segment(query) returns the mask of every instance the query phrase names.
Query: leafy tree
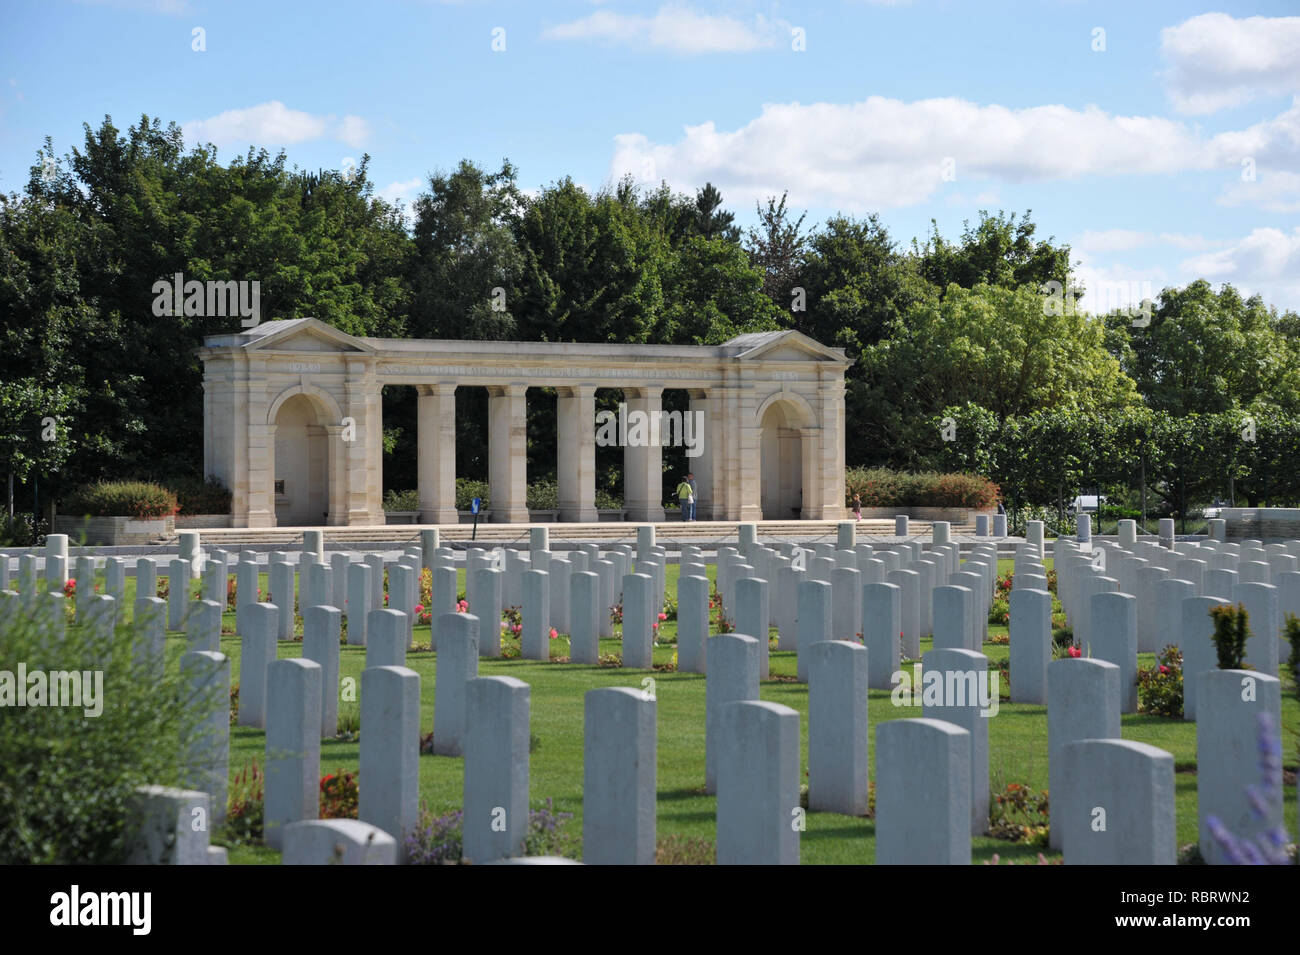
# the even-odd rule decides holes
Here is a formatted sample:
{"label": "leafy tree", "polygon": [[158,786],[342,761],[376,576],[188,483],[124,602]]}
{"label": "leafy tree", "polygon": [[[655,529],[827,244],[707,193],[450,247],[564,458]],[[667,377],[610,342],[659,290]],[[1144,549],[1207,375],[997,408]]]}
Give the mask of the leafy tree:
{"label": "leafy tree", "polygon": [[756,204],[759,225],[748,230],[746,248],[753,262],[764,274],[764,291],[780,310],[788,313],[792,304],[791,290],[799,283],[799,276],[805,261],[809,236],[801,231],[806,212],[791,222],[792,213],[786,208],[787,192],[779,201],[769,196],[766,210]]}
{"label": "leafy tree", "polygon": [[1063,288],[1070,282],[1069,245],[1055,245],[1053,239],[1035,240],[1036,227],[1028,209],[1018,221],[1015,213],[991,215],[981,209],[978,222],[973,226],[966,221],[960,242],[950,243],[940,235],[936,221],[932,220],[932,234],[923,247],[912,241],[920,273],[941,292],[955,284],[968,290],[982,284],[1013,288],[1028,284],[1037,288],[1051,281],[1060,282]]}
{"label": "leafy tree", "polygon": [[681,344],[718,344],[745,332],[772,330],[781,328],[779,310],[763,292],[763,276],[751,263],[745,251],[731,241],[693,236],[685,241],[670,261],[664,279],[666,301],[662,319],[656,330],[656,340]]}
{"label": "leafy tree", "polygon": [[706,182],[705,186],[697,191],[695,202],[694,230],[695,234],[707,240],[722,239],[736,244],[740,239],[740,230],[734,223],[734,214],[722,209],[722,195],[712,184]]}
{"label": "leafy tree", "polygon": [[499,340],[518,338],[517,323],[511,308],[523,261],[513,231],[523,207],[523,198],[517,186],[515,168],[506,160],[498,172],[490,173],[464,159],[452,173],[430,175],[428,187],[414,202],[414,255],[411,261],[411,333],[420,338]]}
{"label": "leafy tree", "polygon": [[516,319],[521,339],[531,341],[648,342],[663,304],[662,276],[668,243],[636,207],[607,192],[593,197],[567,177],[528,202],[515,228],[522,258]]}
{"label": "leafy tree", "polygon": [[1177,416],[1212,413],[1263,404],[1291,413],[1300,412],[1300,374],[1294,340],[1285,333],[1292,321],[1267,308],[1258,296],[1244,300],[1232,286],[1226,284],[1216,293],[1205,280],[1197,280],[1182,289],[1165,288],[1159,296],[1149,326],[1133,328],[1129,320],[1113,317],[1108,320],[1114,336],[1110,347],[1150,406]]}
{"label": "leafy tree", "polygon": [[1115,359],[1104,350],[1102,326],[1078,312],[1063,314],[1044,308],[1041,296],[1028,286],[1015,290],[983,285],[970,290],[951,285],[942,301],[931,299],[909,307],[894,334],[863,350],[859,393],[853,396],[863,430],[859,443],[890,455],[884,459],[901,466],[914,466],[939,449],[931,419],[944,408],[973,402],[991,411],[1000,421],[1048,408],[1069,412],[1097,412],[1137,402],[1132,382],[1123,376]]}

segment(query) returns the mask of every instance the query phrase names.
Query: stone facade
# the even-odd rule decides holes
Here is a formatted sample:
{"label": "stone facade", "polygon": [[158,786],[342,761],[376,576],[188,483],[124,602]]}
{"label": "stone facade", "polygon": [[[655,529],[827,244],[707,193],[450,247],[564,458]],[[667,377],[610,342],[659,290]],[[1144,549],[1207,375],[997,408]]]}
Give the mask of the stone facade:
{"label": "stone facade", "polygon": [[[688,458],[697,482],[698,520],[835,519],[844,517],[845,371],[850,362],[843,354],[794,331],[746,334],[716,346],[686,346],[407,340],[352,337],[313,318],[267,322],[238,334],[208,337],[199,354],[204,363],[204,473],[220,478],[232,491],[232,526],[382,525],[382,387],[387,384],[414,385],[418,388],[419,492],[421,523],[455,524],[455,399],[457,387],[486,386],[489,394],[489,479],[493,522],[526,523],[526,389],[552,386],[557,392],[560,520],[595,522],[596,390],[621,388],[628,411],[645,411],[657,422],[665,388],[684,389],[703,426],[701,454]],[[625,509],[629,521],[662,521],[664,499],[673,492],[663,477],[662,443],[625,447]]]}

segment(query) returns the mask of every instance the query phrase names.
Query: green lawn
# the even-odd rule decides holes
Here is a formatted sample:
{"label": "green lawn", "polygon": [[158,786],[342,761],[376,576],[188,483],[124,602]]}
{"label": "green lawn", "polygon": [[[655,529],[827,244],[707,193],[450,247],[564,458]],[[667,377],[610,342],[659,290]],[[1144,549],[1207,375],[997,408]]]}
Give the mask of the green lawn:
{"label": "green lawn", "polygon": [[[641,686],[644,677],[653,675],[658,706],[658,835],[678,833],[713,839],[716,800],[701,793],[704,771],[705,676],[513,660],[480,660],[479,675],[511,675],[531,686],[531,730],[541,740],[530,761],[530,791],[534,807],[552,799],[557,810],[574,813],[573,831],[580,836],[582,804],[583,696],[591,687]],[[1004,703],[990,722],[990,779],[994,790],[1014,781],[1047,789],[1046,707]],[[1197,841],[1194,724],[1137,714],[1123,716],[1123,737],[1148,743],[1173,753],[1177,770],[1177,824],[1179,845]],[[869,819],[810,812],[800,844],[804,863],[868,863],[874,861],[874,823]],[[420,797],[437,814],[461,808],[462,765],[459,759],[421,755]],[[804,766],[807,754],[807,686],[770,680],[761,684],[760,697],[800,711]],[[421,723],[423,733],[432,730],[436,656],[425,649],[408,653],[407,665],[422,676]],[[231,727],[231,776],[251,760],[264,764],[264,733],[244,727]],[[359,743],[331,740],[322,743],[321,772],[359,768]],[[1286,766],[1295,769],[1294,730],[1300,723],[1300,710],[1290,678],[1285,676],[1283,714]],[[974,839],[974,858],[982,862],[998,852],[1002,859],[1032,860],[1040,850],[993,839]],[[921,715],[919,709],[893,707],[888,692],[872,690],[869,707],[871,722]],[[231,863],[277,862],[278,852],[237,845],[230,850]],[[342,647],[341,676],[361,679],[365,648]],[[793,676],[797,670],[794,653],[771,651],[772,676]],[[221,650],[231,658],[233,680],[238,680],[240,643],[237,637],[223,633]],[[1285,811],[1288,830],[1296,831],[1296,800],[1293,783],[1286,790]],[[667,664],[674,656],[675,646],[665,644],[655,649],[655,664]],[[983,648],[992,663],[1009,655],[1007,646],[988,644]],[[182,634],[168,635],[169,650],[175,658],[185,649]],[[280,657],[300,656],[301,642],[281,642]],[[414,642],[428,646],[430,628],[418,625]],[[568,655],[567,639],[554,640],[554,655]],[[601,653],[619,651],[618,640],[603,640]],[[676,564],[667,568],[669,592],[675,592]],[[128,577],[128,609],[132,604],[135,579]],[[675,639],[673,623],[663,626],[665,640]],[[1012,561],[999,561],[999,574],[1010,572]],[[1139,665],[1152,666],[1153,656],[1143,653]],[[225,626],[233,629],[233,614],[226,614]],[[990,627],[990,634],[1005,633],[1006,627]],[[931,646],[928,639],[921,642],[923,652]]]}

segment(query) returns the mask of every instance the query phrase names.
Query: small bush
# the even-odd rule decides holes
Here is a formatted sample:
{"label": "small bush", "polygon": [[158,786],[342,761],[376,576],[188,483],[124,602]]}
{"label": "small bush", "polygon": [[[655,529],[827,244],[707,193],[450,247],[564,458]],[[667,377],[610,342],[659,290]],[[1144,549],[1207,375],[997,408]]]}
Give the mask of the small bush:
{"label": "small bush", "polygon": [[846,504],[852,501],[854,494],[860,495],[863,508],[903,507],[927,507],[987,509],[996,504],[999,496],[998,486],[983,476],[967,474],[907,473],[881,468],[855,468],[845,471]]}
{"label": "small bush", "polygon": [[1291,651],[1288,663],[1295,681],[1298,693],[1300,693],[1300,619],[1289,612],[1286,616],[1284,635],[1290,646]]}
{"label": "small bush", "polygon": [[48,523],[43,519],[34,520],[31,514],[17,513],[11,518],[5,514],[0,514],[0,547],[21,547],[40,546],[49,532]]}
{"label": "small bush", "polygon": [[101,481],[78,489],[66,497],[60,507],[65,514],[78,515],[147,518],[165,517],[177,513],[180,506],[174,493],[158,485],[140,481]]}
{"label": "small bush", "polygon": [[489,486],[487,482],[458,478],[456,482],[456,509],[464,511],[470,511],[472,499],[476,497],[481,498],[481,507],[484,511],[490,507],[490,501]]}
{"label": "small bush", "polygon": [[229,789],[227,814],[225,824],[218,837],[223,842],[229,845],[250,844],[261,844],[264,836],[264,795],[263,786],[264,778],[255,759],[250,765],[246,763],[240,773],[234,777]]}
{"label": "small bush", "polygon": [[204,714],[225,701],[193,693],[174,667],[158,674],[150,661],[135,658],[133,626],[119,626],[104,640],[85,627],[73,623],[56,645],[46,620],[34,615],[8,619],[0,645],[0,671],[17,673],[21,663],[50,677],[57,671],[83,673],[80,706],[0,706],[0,865],[39,864],[123,864],[133,847],[129,825],[137,786],[149,784],[177,786],[197,769],[191,749],[198,738]]}
{"label": "small bush", "polygon": [[388,511],[419,511],[419,497],[418,490],[409,490],[399,491],[391,489],[385,493],[383,501],[383,510]]}
{"label": "small bush", "polygon": [[1214,631],[1211,638],[1216,648],[1218,669],[1239,669],[1243,667],[1247,639],[1251,636],[1248,613],[1242,603],[1235,606],[1223,605],[1210,608],[1209,613],[1214,621]]}
{"label": "small bush", "polygon": [[997,625],[1009,625],[1009,598],[1002,596],[998,596],[991,601],[988,619],[990,624]]}
{"label": "small bush", "polygon": [[358,773],[340,771],[324,776],[320,782],[320,800],[319,819],[356,819],[358,814],[359,794]]}
{"label": "small bush", "polygon": [[623,505],[622,499],[611,492],[601,488],[597,488],[595,494],[595,505],[597,509],[617,510],[622,509]]}
{"label": "small bush", "polygon": [[1139,669],[1137,678],[1139,702],[1139,709],[1144,712],[1173,719],[1183,719],[1183,682],[1181,649],[1168,644],[1157,657],[1157,667]]}
{"label": "small bush", "polygon": [[195,479],[180,479],[169,482],[168,486],[178,500],[179,513],[185,515],[210,514],[229,514],[232,497],[231,493],[217,477],[209,477],[205,483]]}
{"label": "small bush", "polygon": [[1047,791],[1036,791],[1024,784],[1012,782],[999,793],[995,793],[990,803],[989,835],[994,838],[1025,844],[1044,846],[1048,845],[1049,823],[1049,797]]}
{"label": "small bush", "polygon": [[558,510],[559,503],[558,485],[553,481],[541,481],[527,485],[526,491],[526,507],[531,510]]}

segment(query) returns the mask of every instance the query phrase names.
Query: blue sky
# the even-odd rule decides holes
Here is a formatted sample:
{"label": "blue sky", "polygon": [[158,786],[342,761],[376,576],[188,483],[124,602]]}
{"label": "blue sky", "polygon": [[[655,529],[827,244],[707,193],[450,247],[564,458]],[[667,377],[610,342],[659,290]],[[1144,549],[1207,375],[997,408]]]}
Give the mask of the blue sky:
{"label": "blue sky", "polygon": [[376,188],[388,198],[410,200],[431,171],[451,169],[464,156],[493,168],[506,156],[518,167],[521,186],[533,190],[566,174],[594,189],[624,174],[690,191],[712,180],[743,225],[753,221],[755,201],[788,189],[791,203],[816,223],[832,213],[878,214],[899,241],[927,234],[932,217],[950,238],[981,209],[1031,210],[1041,232],[1071,243],[1094,307],[1203,277],[1261,294],[1280,307],[1300,309],[1300,17],[1296,2],[1232,3],[913,0],[823,0],[813,3],[464,0],[373,0],[363,3],[172,0],[7,0],[0,43],[0,191],[20,191],[45,135],[61,156],[108,113],[122,130],[145,113],[184,125],[188,139],[212,141],[227,159],[251,145],[286,149],[292,165],[338,168],[368,152]]}

